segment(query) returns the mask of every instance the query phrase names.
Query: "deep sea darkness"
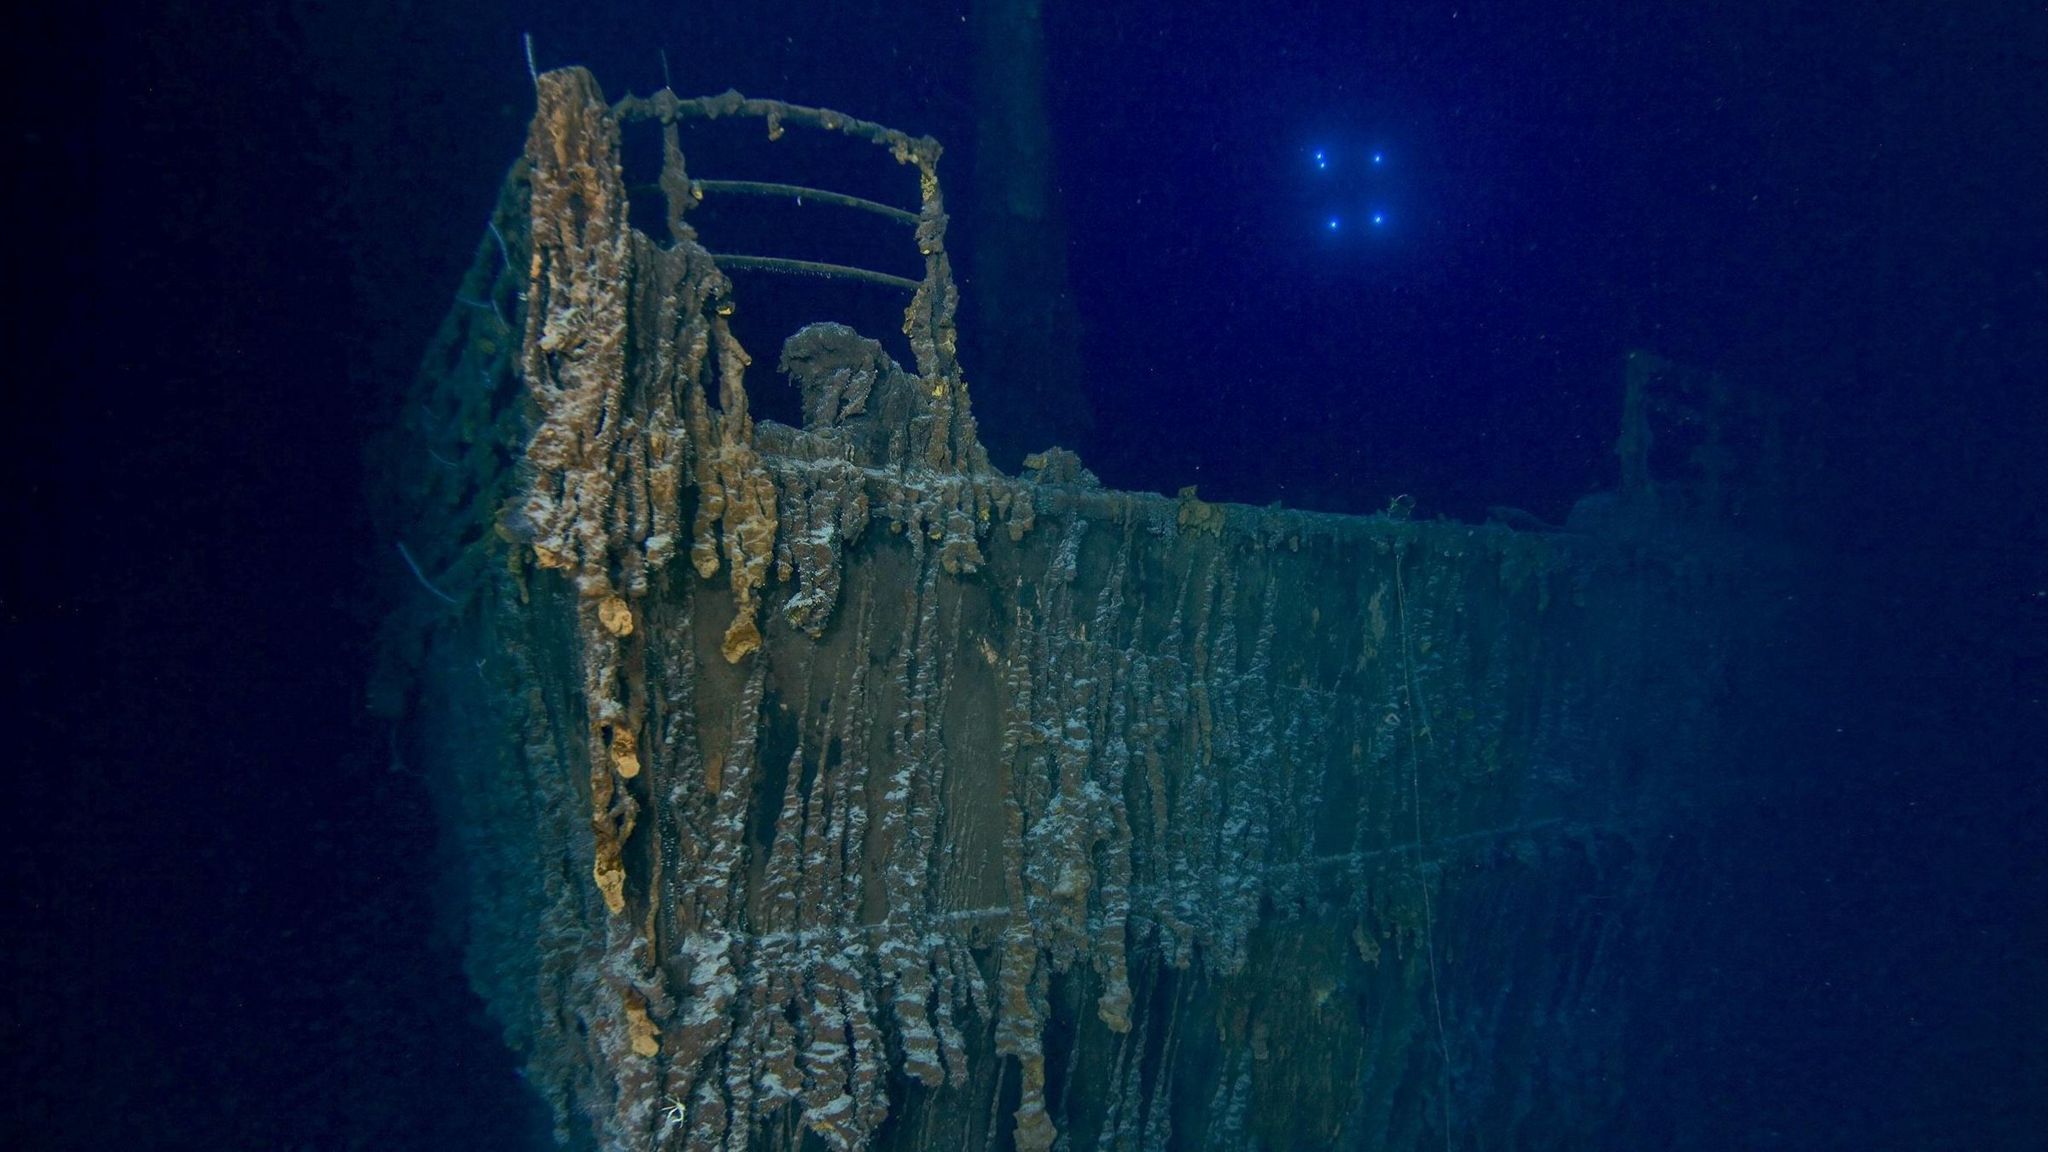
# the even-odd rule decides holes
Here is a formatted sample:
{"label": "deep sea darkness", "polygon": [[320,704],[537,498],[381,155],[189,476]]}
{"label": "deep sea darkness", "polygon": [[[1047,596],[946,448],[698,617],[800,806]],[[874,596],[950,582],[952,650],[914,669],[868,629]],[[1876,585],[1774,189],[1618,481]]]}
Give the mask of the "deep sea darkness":
{"label": "deep sea darkness", "polygon": [[[2048,472],[2048,11],[2025,3],[1421,3],[1044,2],[1050,117],[1087,409],[1046,415],[1108,485],[1369,514],[1410,493],[1420,515],[1477,519],[1500,503],[1557,521],[1580,495],[1613,484],[1622,352],[1639,347],[1723,372],[1783,403],[1814,452],[1782,520],[1814,576],[1779,695],[1785,755],[1743,774],[1755,791],[1720,800],[1717,899],[1697,911],[1706,945],[1643,1010],[1671,1028],[1670,1075],[1698,1086],[1675,1126],[1695,1148],[2021,1150],[2048,1145],[2048,723]],[[948,3],[301,3],[45,4],[16,9],[6,41],[7,406],[0,606],[8,743],[4,1146],[32,1149],[525,1148],[542,1120],[461,972],[429,797],[364,706],[377,623],[404,572],[365,504],[363,462],[468,263],[532,107],[521,33],[533,33],[539,65],[588,64],[612,97],[661,85],[662,57],[682,93],[740,90],[833,107],[945,140],[949,204],[973,202],[972,6]],[[981,394],[1019,385],[978,371],[971,318],[962,362]],[[963,210],[954,239],[970,300],[976,238]],[[1035,447],[984,428],[1003,468]]]}

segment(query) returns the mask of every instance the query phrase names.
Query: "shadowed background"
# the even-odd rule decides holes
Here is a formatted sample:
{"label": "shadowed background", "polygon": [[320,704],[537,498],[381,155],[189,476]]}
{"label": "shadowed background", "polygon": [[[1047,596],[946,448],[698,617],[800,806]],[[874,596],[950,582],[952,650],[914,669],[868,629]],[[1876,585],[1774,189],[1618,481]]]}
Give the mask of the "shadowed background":
{"label": "shadowed background", "polygon": [[[1817,459],[1786,518],[1831,592],[1808,607],[1814,639],[1786,658],[1798,739],[1723,816],[1724,900],[1700,910],[1724,943],[1669,992],[1672,1078],[1704,1085],[1689,1126],[1698,1147],[2031,1146],[2048,1080],[2029,1027],[2043,1020],[2040,734],[2048,523],[2036,474],[2044,410],[2043,20],[2025,5],[1724,6],[1709,16],[1652,5],[1045,5],[1042,139],[1011,130],[1006,147],[1046,147],[1053,194],[1038,215],[995,207],[977,148],[999,134],[976,51],[983,14],[958,5],[460,6],[373,0],[360,4],[82,6],[21,16],[6,107],[15,234],[4,604],[9,690],[22,724],[9,833],[9,1125],[30,1146],[478,1146],[526,1139],[536,1112],[471,998],[436,910],[436,839],[426,794],[361,707],[380,587],[400,561],[368,528],[360,464],[471,255],[532,103],[519,34],[533,32],[539,65],[588,64],[614,94],[674,83],[823,104],[941,139],[967,306],[962,357],[999,464],[1058,439],[1114,485],[1368,513],[1409,492],[1426,516],[1514,503],[1551,520],[1611,477],[1622,351],[1638,347],[1717,369],[1786,403]],[[996,315],[977,315],[977,273],[1027,219],[1034,234],[1003,271],[1030,290]],[[1316,182],[1314,148],[1386,150],[1382,184]],[[1368,236],[1322,228],[1343,188],[1385,196],[1391,225]],[[1067,267],[1024,266],[1053,244]]]}

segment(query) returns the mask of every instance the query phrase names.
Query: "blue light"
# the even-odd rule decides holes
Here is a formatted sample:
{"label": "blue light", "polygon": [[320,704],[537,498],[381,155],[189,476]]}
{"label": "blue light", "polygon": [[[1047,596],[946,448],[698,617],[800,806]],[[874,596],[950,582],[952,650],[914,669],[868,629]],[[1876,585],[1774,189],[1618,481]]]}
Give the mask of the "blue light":
{"label": "blue light", "polygon": [[1375,226],[1383,226],[1386,222],[1385,214],[1380,212],[1376,212],[1371,216],[1372,222]]}
{"label": "blue light", "polygon": [[1384,163],[1384,153],[1374,152],[1371,158],[1373,164],[1377,165]]}
{"label": "blue light", "polygon": [[1325,151],[1319,149],[1313,152],[1312,158],[1316,167],[1320,170],[1326,170],[1328,166],[1328,159]]}
{"label": "blue light", "polygon": [[1332,217],[1327,220],[1326,225],[1328,230],[1335,231],[1339,229],[1340,225],[1340,220],[1336,217]]}

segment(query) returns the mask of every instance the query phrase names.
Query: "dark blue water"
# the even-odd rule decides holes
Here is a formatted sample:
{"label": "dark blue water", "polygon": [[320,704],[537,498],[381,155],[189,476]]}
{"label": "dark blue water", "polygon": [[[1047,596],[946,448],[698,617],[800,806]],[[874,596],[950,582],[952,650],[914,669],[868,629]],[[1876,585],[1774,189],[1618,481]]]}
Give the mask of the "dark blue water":
{"label": "dark blue water", "polygon": [[[1044,2],[1046,108],[1079,365],[1056,403],[1008,425],[1062,438],[1110,485],[1367,514],[1408,493],[1420,514],[1476,519],[1503,503],[1552,521],[1614,478],[1623,353],[1638,348],[1719,372],[1780,406],[1806,455],[1770,530],[1800,548],[1814,594],[1793,612],[1769,715],[1783,749],[1719,808],[1697,941],[1645,998],[1672,1107],[1664,1137],[1681,1148],[2036,1149],[2048,1139],[2048,947],[2044,687],[2048,671],[2048,215],[2048,14],[2031,4],[1216,4]],[[80,5],[17,16],[10,34],[5,584],[0,586],[9,742],[5,1144],[29,1148],[523,1147],[538,1114],[466,984],[446,921],[430,804],[363,700],[392,550],[372,529],[361,465],[467,266],[532,106],[522,32],[544,66],[588,64],[613,96],[672,81],[685,95],[727,88],[834,107],[942,139],[968,315],[964,365],[980,396],[1024,396],[1038,384],[975,343],[976,71],[968,4],[471,5],[365,0],[350,5]],[[985,416],[999,465],[1034,449]]]}

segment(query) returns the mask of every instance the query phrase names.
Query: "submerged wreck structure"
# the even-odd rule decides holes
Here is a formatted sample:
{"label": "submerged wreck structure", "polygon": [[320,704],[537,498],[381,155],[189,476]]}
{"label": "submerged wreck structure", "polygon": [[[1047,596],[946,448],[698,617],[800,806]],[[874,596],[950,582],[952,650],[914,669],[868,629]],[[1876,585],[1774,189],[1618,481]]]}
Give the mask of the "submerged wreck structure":
{"label": "submerged wreck structure", "polygon": [[[471,979],[553,1112],[558,1142],[591,1150],[1466,1148],[1578,1146],[1626,1109],[1632,995],[1653,975],[1660,927],[1695,868],[1676,829],[1689,786],[1729,752],[1721,712],[1738,585],[1728,568],[1645,533],[1311,514],[1104,489],[1070,452],[1047,449],[1007,476],[987,460],[959,362],[936,143],[828,111],[740,97],[606,99],[587,71],[543,72],[529,141],[383,460],[394,536],[418,586],[390,626],[392,709],[406,760],[430,772],[447,818]],[[678,130],[714,118],[867,140],[916,176],[914,210],[839,196],[840,207],[894,215],[914,237],[922,279],[713,251],[691,222],[705,195],[750,189],[689,175]],[[737,270],[848,275],[907,292],[908,366],[850,326],[814,323],[789,336],[778,365],[802,399],[801,428],[749,414],[763,374],[732,331]],[[620,154],[626,129],[659,132],[661,237],[637,228]]]}

